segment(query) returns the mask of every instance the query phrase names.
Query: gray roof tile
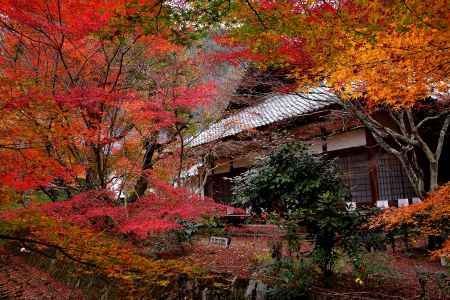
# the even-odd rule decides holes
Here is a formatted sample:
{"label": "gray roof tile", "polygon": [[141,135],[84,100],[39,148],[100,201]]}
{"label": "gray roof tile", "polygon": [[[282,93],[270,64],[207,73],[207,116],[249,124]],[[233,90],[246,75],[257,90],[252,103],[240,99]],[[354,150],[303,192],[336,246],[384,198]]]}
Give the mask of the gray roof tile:
{"label": "gray roof tile", "polygon": [[205,130],[201,132],[196,136],[186,141],[187,147],[193,147],[226,137],[231,136],[246,130],[259,127],[287,119],[300,116],[306,114],[322,109],[334,103],[339,103],[339,98],[325,88],[316,88],[307,93],[276,95],[268,98],[261,103],[243,110],[235,114],[221,120],[211,125]]}

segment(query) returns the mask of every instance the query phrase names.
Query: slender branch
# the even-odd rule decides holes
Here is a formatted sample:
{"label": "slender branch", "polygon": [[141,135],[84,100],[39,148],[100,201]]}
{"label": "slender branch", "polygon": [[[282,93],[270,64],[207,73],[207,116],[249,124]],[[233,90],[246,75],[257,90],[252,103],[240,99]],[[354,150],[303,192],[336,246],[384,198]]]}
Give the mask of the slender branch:
{"label": "slender branch", "polygon": [[252,5],[249,0],[246,0],[246,2],[249,7],[253,12],[256,16],[259,22],[265,31],[266,29],[267,31],[267,27],[264,22],[260,15],[257,11]]}
{"label": "slender branch", "polygon": [[119,52],[121,45],[119,44],[113,54],[111,58],[108,57],[106,50],[104,47],[103,42],[102,45],[102,49],[104,53],[107,63],[105,74],[104,82],[103,83],[103,87],[106,87],[107,82],[112,63],[115,58]]}
{"label": "slender branch", "polygon": [[76,76],[75,74],[74,79],[78,82],[82,72],[85,68],[88,63],[95,54],[99,52],[98,48],[97,50],[96,48],[91,54],[87,56],[76,73]]}
{"label": "slender branch", "polygon": [[416,144],[414,140],[410,139],[406,136],[401,135],[390,128],[381,124],[376,120],[368,113],[363,112],[360,108],[356,107],[357,106],[353,104],[349,104],[345,103],[347,104],[342,104],[345,108],[349,109],[354,112],[359,119],[367,126],[369,126],[378,133],[381,137],[386,138],[390,136],[396,141],[399,146],[402,146],[400,142],[411,145],[415,145]]}
{"label": "slender branch", "polygon": [[429,121],[438,119],[445,115],[446,115],[450,114],[450,112],[448,111],[446,111],[434,116],[430,116],[425,118],[416,125],[416,126],[419,130],[425,123]]}
{"label": "slender branch", "polygon": [[185,145],[184,144],[184,139],[182,133],[183,128],[178,128],[178,126],[176,126],[177,135],[179,136],[180,142],[180,153],[179,160],[178,177],[178,181],[181,180],[181,175],[183,168],[184,150]]}
{"label": "slender branch", "polygon": [[390,109],[389,108],[389,113],[391,117],[396,123],[404,136],[408,136],[408,135],[405,124],[404,117],[404,111],[402,110],[399,114],[398,119],[394,114],[392,110]]}
{"label": "slender branch", "polygon": [[437,147],[435,153],[436,159],[439,160],[442,152],[446,134],[450,124],[450,115],[448,115],[445,120],[440,132],[440,136],[439,137]]}
{"label": "slender branch", "polygon": [[41,40],[37,40],[27,35],[22,32],[20,32],[17,30],[11,25],[1,20],[0,19],[0,23],[3,24],[3,27],[8,30],[16,34],[21,37],[23,37],[29,40],[38,44],[43,44],[51,48],[54,48],[54,45],[47,43]]}
{"label": "slender branch", "polygon": [[117,74],[113,84],[111,88],[110,92],[113,92],[115,89],[118,83],[120,77],[122,73],[123,68],[123,64],[124,58],[126,54],[131,48],[131,46],[121,53],[121,54],[119,62],[119,70]]}
{"label": "slender branch", "polygon": [[57,52],[59,56],[64,68],[66,72],[69,77],[71,84],[74,85],[75,83],[75,81],[72,74],[71,73],[67,64],[65,60],[64,55],[62,51],[62,46],[57,49]]}
{"label": "slender branch", "polygon": [[93,267],[96,267],[96,265],[88,262],[83,261],[73,256],[67,252],[66,251],[63,247],[49,243],[41,241],[25,238],[16,237],[2,234],[0,234],[0,239],[7,240],[11,240],[20,242],[24,243],[28,243],[41,245],[56,249],[57,250],[66,257],[72,260],[81,264]]}

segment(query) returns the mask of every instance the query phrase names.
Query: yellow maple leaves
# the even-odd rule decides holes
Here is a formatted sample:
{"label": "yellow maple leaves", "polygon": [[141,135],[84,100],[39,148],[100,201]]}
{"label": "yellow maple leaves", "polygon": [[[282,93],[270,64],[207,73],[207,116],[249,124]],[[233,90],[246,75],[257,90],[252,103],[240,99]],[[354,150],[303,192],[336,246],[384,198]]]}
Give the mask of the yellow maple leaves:
{"label": "yellow maple leaves", "polygon": [[[449,2],[445,0],[422,1],[416,0],[400,1],[347,1],[343,3],[308,1],[298,5],[288,4],[283,1],[271,1],[269,7],[266,0],[255,7],[258,17],[248,8],[239,11],[239,18],[247,11],[248,18],[243,21],[245,25],[235,31],[235,37],[240,35],[245,44],[256,50],[271,49],[273,53],[265,57],[264,64],[276,63],[288,68],[301,86],[317,84],[324,81],[341,93],[344,98],[367,97],[370,105],[387,104],[397,107],[411,106],[422,99],[443,92],[448,94],[448,76],[450,68],[450,36],[448,12],[450,8]],[[303,43],[300,50],[309,55],[293,63],[288,63],[280,45],[281,37],[293,41],[301,39]],[[301,63],[307,59],[311,60],[311,64]],[[298,51],[294,47],[290,51]],[[280,60],[288,64],[283,65]]]}

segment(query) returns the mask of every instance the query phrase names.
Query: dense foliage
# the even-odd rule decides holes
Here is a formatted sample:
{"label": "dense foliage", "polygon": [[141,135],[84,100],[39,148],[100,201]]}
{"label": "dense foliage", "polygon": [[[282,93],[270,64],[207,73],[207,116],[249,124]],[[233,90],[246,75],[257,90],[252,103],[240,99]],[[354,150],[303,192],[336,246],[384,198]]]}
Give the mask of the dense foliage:
{"label": "dense foliage", "polygon": [[449,40],[448,0],[424,1],[417,0],[373,1],[357,0],[335,1],[324,1],[308,0],[304,1],[262,0],[260,1],[236,1],[237,10],[231,15],[242,22],[242,26],[235,26],[227,42],[247,45],[245,52],[249,58],[263,65],[274,65],[288,68],[301,85],[308,84],[316,85],[324,80],[335,89],[341,91],[343,96],[354,97],[364,95],[372,106],[381,103],[398,106],[412,105],[439,90],[443,92],[443,98],[447,98],[448,61],[450,53],[448,49]]}
{"label": "dense foliage", "polygon": [[[221,0],[204,1],[124,0],[2,0],[0,7],[0,240],[14,241],[15,251],[20,247],[56,261],[75,274],[96,275],[117,284],[117,298],[169,297],[183,289],[181,281],[198,277],[193,267],[175,260],[161,260],[160,249],[175,241],[188,241],[199,228],[197,221],[205,216],[209,217],[208,233],[223,233],[223,227],[214,216],[225,213],[227,207],[167,183],[182,172],[184,140],[195,130],[198,113],[217,96],[216,84],[208,72],[218,62],[250,61],[260,67],[286,70],[296,84],[285,88],[290,91],[325,83],[344,99],[351,99],[366,110],[361,119],[381,145],[388,140],[399,147],[391,151],[403,164],[419,194],[425,193],[424,173],[430,173],[430,191],[437,187],[439,160],[450,123],[448,88],[449,44],[448,1],[382,1],[347,0],[343,1]],[[331,274],[341,251],[351,256],[361,279],[365,276],[365,264],[358,252],[362,246],[376,245],[382,231],[393,238],[395,230],[449,239],[449,185],[442,187],[421,204],[382,213],[369,228],[360,227],[371,216],[346,208],[347,192],[332,161],[309,153],[302,144],[289,144],[281,147],[236,180],[235,194],[240,205],[251,206],[256,213],[271,212],[270,217],[286,230],[285,239],[291,251],[298,249],[303,229],[314,247],[309,261],[277,261],[272,270],[282,272],[273,293],[287,299],[302,294],[311,282],[304,272],[319,266],[323,275]],[[216,41],[225,46],[220,53],[206,53],[199,42],[212,27],[220,29]],[[381,107],[389,109],[398,130],[384,127],[370,118],[371,109]],[[426,122],[441,124],[437,143],[428,143],[421,133]],[[417,167],[417,153],[425,154],[430,166],[426,172]],[[448,239],[435,254],[448,255],[450,245]]]}
{"label": "dense foliage", "polygon": [[[10,238],[20,243],[16,246],[26,247],[30,251],[51,259],[58,269],[60,278],[74,282],[89,278],[94,281],[109,282],[107,287],[111,289],[109,297],[117,299],[129,298],[134,299],[161,299],[177,295],[183,288],[178,278],[185,276],[187,280],[201,279],[204,274],[195,271],[191,266],[176,260],[155,260],[141,254],[132,243],[113,237],[107,233],[68,223],[63,219],[59,220],[27,211],[16,212],[16,217],[0,222],[0,239],[6,239]],[[99,297],[100,290],[91,290],[87,287],[86,293]]]}
{"label": "dense foliage", "polygon": [[264,210],[276,211],[283,215],[292,215],[297,211],[307,207],[316,207],[320,201],[324,201],[328,198],[333,198],[339,206],[345,207],[345,189],[342,183],[338,172],[334,164],[325,158],[309,154],[306,146],[298,143],[281,146],[268,156],[258,160],[254,167],[235,179],[234,193],[237,200],[241,205],[250,206],[257,212]]}
{"label": "dense foliage", "polygon": [[201,49],[192,54],[195,42],[204,33],[204,28],[191,26],[209,18],[203,11],[183,10],[184,4],[162,1],[99,1],[39,0],[25,1],[7,0],[0,2],[0,114],[0,192],[0,239],[15,241],[26,250],[46,255],[53,252],[68,265],[80,265],[102,277],[117,280],[123,289],[119,298],[140,297],[151,289],[163,291],[177,275],[185,273],[181,263],[166,261],[157,262],[135,253],[136,247],[153,236],[183,229],[182,220],[194,222],[204,215],[215,215],[226,210],[211,199],[196,197],[186,190],[175,188],[165,180],[172,170],[154,168],[157,161],[178,154],[176,146],[183,138],[185,128],[192,124],[192,112],[214,99],[215,83],[204,79],[206,59]]}
{"label": "dense foliage", "polygon": [[[303,1],[242,1],[236,0],[227,20],[231,23],[228,35],[219,38],[224,44],[236,46],[234,53],[227,56],[230,60],[238,61],[243,58],[252,61],[264,69],[277,68],[285,71],[296,82],[284,90],[303,91],[324,83],[343,99],[342,105],[366,126],[383,150],[395,156],[401,163],[417,195],[423,197],[426,193],[436,189],[439,183],[439,163],[450,124],[448,81],[449,70],[448,63],[450,56],[449,37],[448,0],[424,1],[417,0],[373,1],[360,0],[328,1],[307,0]],[[383,110],[389,121],[382,122],[372,116],[373,110]],[[418,157],[427,159],[428,166],[423,165]],[[435,128],[431,133],[426,130],[428,126]],[[383,126],[392,122],[393,126]]]}
{"label": "dense foliage", "polygon": [[[357,212],[348,211],[346,205],[346,190],[340,178],[334,162],[326,158],[310,154],[305,146],[299,143],[295,143],[281,146],[268,156],[259,160],[253,168],[236,178],[234,190],[237,201],[240,205],[249,206],[257,212],[265,211],[274,213],[277,217],[277,222],[288,229],[285,237],[290,245],[294,246],[299,237],[299,229],[304,228],[314,241],[315,246],[313,255],[327,277],[331,273],[336,259],[336,250],[338,245],[344,246],[344,242],[353,242],[352,237],[358,234],[358,229],[361,220]],[[359,247],[360,243],[356,242],[352,246]]]}
{"label": "dense foliage", "polygon": [[437,237],[440,242],[437,246],[441,249],[435,249],[435,255],[445,255],[449,253],[448,241],[442,245],[442,242],[448,239],[450,232],[450,185],[448,184],[442,186],[437,190],[429,195],[423,202],[400,208],[387,210],[371,220],[370,226],[372,229],[381,228],[387,233],[397,232],[401,229],[410,231],[411,234],[429,237]]}
{"label": "dense foliage", "polygon": [[[1,205],[21,203],[26,206],[37,199],[55,202],[48,204],[46,209],[52,217],[86,224],[87,219],[105,215],[122,226],[121,231],[145,237],[148,232],[173,229],[176,225],[170,217],[160,221],[149,215],[170,211],[184,219],[189,214],[203,214],[203,209],[188,208],[196,203],[188,192],[159,182],[157,170],[152,172],[155,162],[162,157],[164,146],[176,154],[168,145],[182,139],[182,131],[191,121],[191,112],[213,99],[215,84],[200,79],[202,55],[200,49],[194,56],[187,53],[203,30],[187,27],[187,22],[202,17],[201,13],[191,14],[177,6],[160,1],[35,1],[3,1],[0,5],[1,56],[0,91],[0,109],[2,116],[0,123],[0,175]],[[151,180],[156,194],[147,195]],[[171,194],[172,203],[161,193]],[[211,207],[205,203],[198,208]],[[127,208],[130,201],[136,203]],[[141,221],[132,221],[135,216]]]}

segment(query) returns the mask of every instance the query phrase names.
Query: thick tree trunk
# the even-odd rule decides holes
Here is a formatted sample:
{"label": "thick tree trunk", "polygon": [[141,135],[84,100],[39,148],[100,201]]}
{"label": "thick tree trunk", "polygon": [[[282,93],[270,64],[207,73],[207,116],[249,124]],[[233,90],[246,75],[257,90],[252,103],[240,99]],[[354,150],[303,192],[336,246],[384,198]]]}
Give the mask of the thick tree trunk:
{"label": "thick tree trunk", "polygon": [[97,178],[97,175],[95,169],[91,167],[89,167],[86,172],[86,187],[85,187],[87,190],[96,189],[99,185]]}
{"label": "thick tree trunk", "polygon": [[156,142],[156,138],[150,140],[146,140],[144,144],[145,149],[145,153],[143,161],[142,172],[135,186],[133,193],[128,197],[127,202],[133,202],[137,200],[144,195],[148,187],[148,180],[145,171],[152,169],[153,165],[153,156],[155,152],[159,146]]}

